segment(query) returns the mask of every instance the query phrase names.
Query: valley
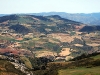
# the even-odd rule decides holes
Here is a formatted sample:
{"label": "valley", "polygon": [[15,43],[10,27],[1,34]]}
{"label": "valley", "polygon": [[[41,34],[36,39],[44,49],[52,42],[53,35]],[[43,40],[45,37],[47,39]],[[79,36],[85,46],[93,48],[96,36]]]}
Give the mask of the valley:
{"label": "valley", "polygon": [[[48,66],[51,65],[56,65],[51,63],[67,63],[71,60],[83,54],[89,55],[90,54],[96,53],[100,53],[100,26],[89,26],[85,24],[67,19],[61,17],[57,15],[45,16],[27,15],[13,14],[15,15],[11,15],[5,16],[0,17],[0,56],[1,54],[0,61],[7,60],[12,63],[12,61],[8,58],[10,58],[13,60],[13,65],[17,64],[18,70],[19,66],[20,66],[24,69],[20,71],[22,71],[27,74],[29,73],[30,75],[31,75],[38,72],[36,71],[41,71],[43,68],[45,72],[43,73],[47,73],[49,71],[47,68],[49,67],[49,69],[52,67]],[[60,75],[61,72],[64,72],[64,70],[58,70],[59,74]],[[0,70],[0,71],[3,71],[1,67]],[[28,73],[27,73],[23,71],[27,71]],[[14,74],[17,75],[21,75],[19,74]],[[48,75],[50,74],[46,74],[44,75]],[[66,73],[62,74],[65,75]],[[34,71],[33,72],[33,73],[30,72]],[[14,62],[17,61],[19,62]],[[97,69],[98,71],[98,66]],[[90,68],[89,71],[90,73]],[[14,73],[16,73],[15,71]],[[61,68],[61,65],[60,66]],[[52,73],[52,70],[51,71]],[[6,71],[5,72],[6,74]]]}

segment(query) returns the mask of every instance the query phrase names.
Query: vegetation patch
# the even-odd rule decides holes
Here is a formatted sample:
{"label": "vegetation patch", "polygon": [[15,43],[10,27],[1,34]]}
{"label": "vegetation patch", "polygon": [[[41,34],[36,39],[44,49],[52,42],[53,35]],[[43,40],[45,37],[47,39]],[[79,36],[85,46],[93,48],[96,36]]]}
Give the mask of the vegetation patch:
{"label": "vegetation patch", "polygon": [[84,67],[80,68],[82,67],[79,68],[71,69],[59,70],[58,75],[100,75],[100,70],[99,72],[100,68],[100,67],[87,68]]}
{"label": "vegetation patch", "polygon": [[32,65],[28,58],[24,56],[19,57],[21,58],[21,59],[25,64],[27,68],[32,69]]}

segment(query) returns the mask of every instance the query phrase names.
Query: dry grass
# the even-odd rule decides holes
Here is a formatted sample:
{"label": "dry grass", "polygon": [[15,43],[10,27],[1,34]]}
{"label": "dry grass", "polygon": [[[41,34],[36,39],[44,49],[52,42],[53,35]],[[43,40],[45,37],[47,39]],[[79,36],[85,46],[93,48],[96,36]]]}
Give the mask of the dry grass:
{"label": "dry grass", "polygon": [[66,56],[70,54],[71,52],[70,53],[70,48],[63,48],[59,54],[61,56]]}
{"label": "dry grass", "polygon": [[76,46],[82,47],[84,45],[80,44],[73,44]]}
{"label": "dry grass", "polygon": [[0,75],[18,75],[18,74],[10,72],[0,72]]}
{"label": "dry grass", "polygon": [[18,38],[15,40],[19,40],[20,41],[24,39],[22,38]]}
{"label": "dry grass", "polygon": [[87,44],[87,45],[95,47],[96,46],[100,46],[100,44],[94,43],[90,43],[92,44]]}
{"label": "dry grass", "polygon": [[49,56],[49,55],[52,56],[57,56],[57,53],[56,52],[46,51],[35,51],[36,57],[38,57]]}

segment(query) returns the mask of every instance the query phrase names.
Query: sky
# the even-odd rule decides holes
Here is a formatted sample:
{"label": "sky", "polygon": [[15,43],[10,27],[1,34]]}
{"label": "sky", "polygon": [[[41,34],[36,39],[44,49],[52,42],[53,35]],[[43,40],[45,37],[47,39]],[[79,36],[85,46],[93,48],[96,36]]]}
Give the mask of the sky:
{"label": "sky", "polygon": [[74,13],[93,13],[100,12],[100,0],[0,0],[0,14],[8,14],[23,13],[33,13],[48,12],[59,12]]}

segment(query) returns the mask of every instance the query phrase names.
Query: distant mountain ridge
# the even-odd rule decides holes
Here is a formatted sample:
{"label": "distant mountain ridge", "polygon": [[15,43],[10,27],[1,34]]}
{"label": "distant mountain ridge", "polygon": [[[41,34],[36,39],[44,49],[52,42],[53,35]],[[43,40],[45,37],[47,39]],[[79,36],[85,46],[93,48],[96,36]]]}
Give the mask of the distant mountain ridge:
{"label": "distant mountain ridge", "polygon": [[[94,13],[73,13],[59,12],[43,12],[39,13],[18,13],[20,14],[33,15],[40,16],[44,16],[57,15],[62,16],[60,17],[68,19],[79,22],[90,25],[100,25],[100,12]],[[8,15],[9,14],[0,14],[0,18],[2,16]]]}
{"label": "distant mountain ridge", "polygon": [[54,15],[58,15],[64,18],[72,20],[86,24],[91,25],[100,25],[100,13],[87,13],[89,14],[81,13],[72,13],[58,12],[46,12],[48,13],[44,12],[42,13],[32,13],[32,15],[38,15],[45,16]]}

